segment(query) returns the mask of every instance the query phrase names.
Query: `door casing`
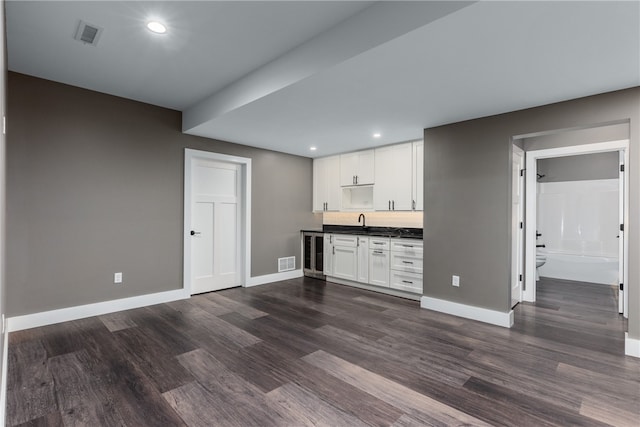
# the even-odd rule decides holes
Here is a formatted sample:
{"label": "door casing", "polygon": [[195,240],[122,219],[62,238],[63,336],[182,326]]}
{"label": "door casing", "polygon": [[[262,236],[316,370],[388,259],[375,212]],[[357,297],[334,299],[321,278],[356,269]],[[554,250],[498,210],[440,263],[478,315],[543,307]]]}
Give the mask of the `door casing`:
{"label": "door casing", "polygon": [[216,153],[185,148],[184,179],[183,258],[183,287],[186,293],[191,296],[191,237],[190,232],[192,228],[191,220],[192,216],[192,176],[193,162],[197,159],[214,160],[239,165],[241,178],[241,205],[240,222],[241,234],[240,239],[241,251],[241,286],[246,287],[251,275],[251,159],[247,158]]}
{"label": "door casing", "polygon": [[[549,158],[616,151],[623,151],[625,158],[625,182],[628,183],[629,140],[618,140],[606,142],[563,147],[548,149],[525,151],[526,163],[526,176],[525,185],[526,189],[525,200],[526,217],[525,230],[525,288],[523,294],[523,301],[536,302],[536,282],[535,278],[536,266],[536,241],[535,237],[537,220],[537,159]],[[628,299],[628,243],[629,239],[627,237],[624,242],[624,253],[618,255],[624,257],[623,283],[626,288],[625,295]],[[629,185],[625,185],[625,194],[619,196],[624,197],[624,229],[628,231],[629,205]]]}

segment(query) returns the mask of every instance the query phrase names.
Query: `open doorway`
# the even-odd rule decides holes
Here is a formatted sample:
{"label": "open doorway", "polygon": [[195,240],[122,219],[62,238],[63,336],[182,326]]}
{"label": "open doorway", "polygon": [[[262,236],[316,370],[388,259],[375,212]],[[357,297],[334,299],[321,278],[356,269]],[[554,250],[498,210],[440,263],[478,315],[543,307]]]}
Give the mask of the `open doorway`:
{"label": "open doorway", "polygon": [[[573,252],[577,256],[596,255],[597,260],[609,263],[598,271],[589,273],[593,279],[577,279],[586,282],[618,282],[619,312],[628,318],[627,277],[628,242],[625,238],[625,223],[628,216],[628,191],[625,185],[628,180],[628,173],[623,166],[627,163],[628,153],[628,139],[608,142],[530,151],[526,152],[526,189],[525,204],[526,208],[525,245],[525,284],[522,296],[524,301],[535,302],[537,297],[537,274],[541,250],[549,257],[564,256]],[[596,153],[611,153],[618,161],[618,179],[609,182],[555,183],[549,182],[542,191],[544,197],[540,198],[540,183],[545,177],[544,170],[539,169],[540,164],[547,159],[552,159]],[[571,212],[566,212],[566,207],[572,200],[567,201],[567,197],[574,197],[573,201],[575,205],[578,196],[566,196],[572,192],[572,187],[580,188],[584,206],[573,206],[574,209],[591,209],[588,204],[600,198],[606,199],[610,210],[603,213],[602,217],[614,215],[618,220],[611,230],[607,230],[611,235],[602,238],[590,248],[586,239],[568,239],[558,235],[558,230],[569,232],[567,224],[561,223],[571,216]],[[556,208],[562,209],[561,205],[565,205],[565,211],[559,215],[545,213]],[[563,272],[553,271],[553,275],[560,275],[561,281]],[[548,233],[541,232],[540,227],[547,227]],[[598,221],[593,211],[595,220],[586,215],[587,220]],[[615,248],[617,256],[603,256],[612,254]],[[586,213],[576,211],[578,216]],[[617,196],[612,199],[612,193]],[[586,258],[573,258],[581,260]]]}

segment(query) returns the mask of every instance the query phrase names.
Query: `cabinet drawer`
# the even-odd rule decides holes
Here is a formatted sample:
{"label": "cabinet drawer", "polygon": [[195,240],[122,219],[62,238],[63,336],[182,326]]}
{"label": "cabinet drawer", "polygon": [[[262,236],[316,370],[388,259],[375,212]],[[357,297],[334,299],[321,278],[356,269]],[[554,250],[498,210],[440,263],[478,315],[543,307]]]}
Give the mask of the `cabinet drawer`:
{"label": "cabinet drawer", "polygon": [[383,250],[388,251],[390,247],[390,239],[388,238],[384,238],[370,237],[369,246],[370,249]]}
{"label": "cabinet drawer", "polygon": [[418,273],[422,273],[423,269],[423,261],[422,257],[418,257],[407,255],[403,253],[391,252],[391,269],[406,272]]}
{"label": "cabinet drawer", "polygon": [[392,239],[391,242],[391,250],[395,252],[402,253],[406,255],[412,255],[422,257],[423,251],[423,241],[415,239]]}
{"label": "cabinet drawer", "polygon": [[423,281],[422,274],[416,273],[401,272],[392,270],[390,276],[390,288],[416,293],[423,293]]}
{"label": "cabinet drawer", "polygon": [[355,247],[357,246],[358,240],[357,236],[349,235],[333,234],[333,242],[334,246],[338,246]]}

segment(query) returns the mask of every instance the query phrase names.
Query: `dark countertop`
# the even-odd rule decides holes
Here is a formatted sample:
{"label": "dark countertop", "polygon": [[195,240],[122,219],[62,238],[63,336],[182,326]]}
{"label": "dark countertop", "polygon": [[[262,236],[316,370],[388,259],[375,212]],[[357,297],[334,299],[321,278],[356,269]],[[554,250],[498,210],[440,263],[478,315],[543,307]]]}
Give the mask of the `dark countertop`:
{"label": "dark countertop", "polygon": [[348,234],[363,235],[381,237],[405,238],[422,239],[423,237],[423,229],[419,228],[384,227],[367,227],[355,226],[333,225],[323,225],[323,233],[342,234]]}

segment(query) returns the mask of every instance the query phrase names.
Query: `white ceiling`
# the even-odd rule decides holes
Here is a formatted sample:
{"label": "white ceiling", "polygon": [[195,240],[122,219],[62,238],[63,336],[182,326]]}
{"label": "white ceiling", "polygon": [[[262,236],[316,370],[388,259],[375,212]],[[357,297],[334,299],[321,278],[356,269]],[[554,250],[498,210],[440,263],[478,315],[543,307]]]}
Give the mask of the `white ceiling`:
{"label": "white ceiling", "polygon": [[[173,1],[146,2],[48,1],[13,1],[6,2],[9,70],[183,111],[183,130],[188,133],[305,156],[314,157],[420,138],[424,128],[640,85],[640,1],[495,2],[322,2],[302,1],[268,2]],[[80,19],[105,29],[97,46],[87,46],[72,39]],[[153,35],[143,25],[151,17],[163,20],[170,30],[164,36]],[[373,132],[381,132],[382,138],[372,139]]]}

